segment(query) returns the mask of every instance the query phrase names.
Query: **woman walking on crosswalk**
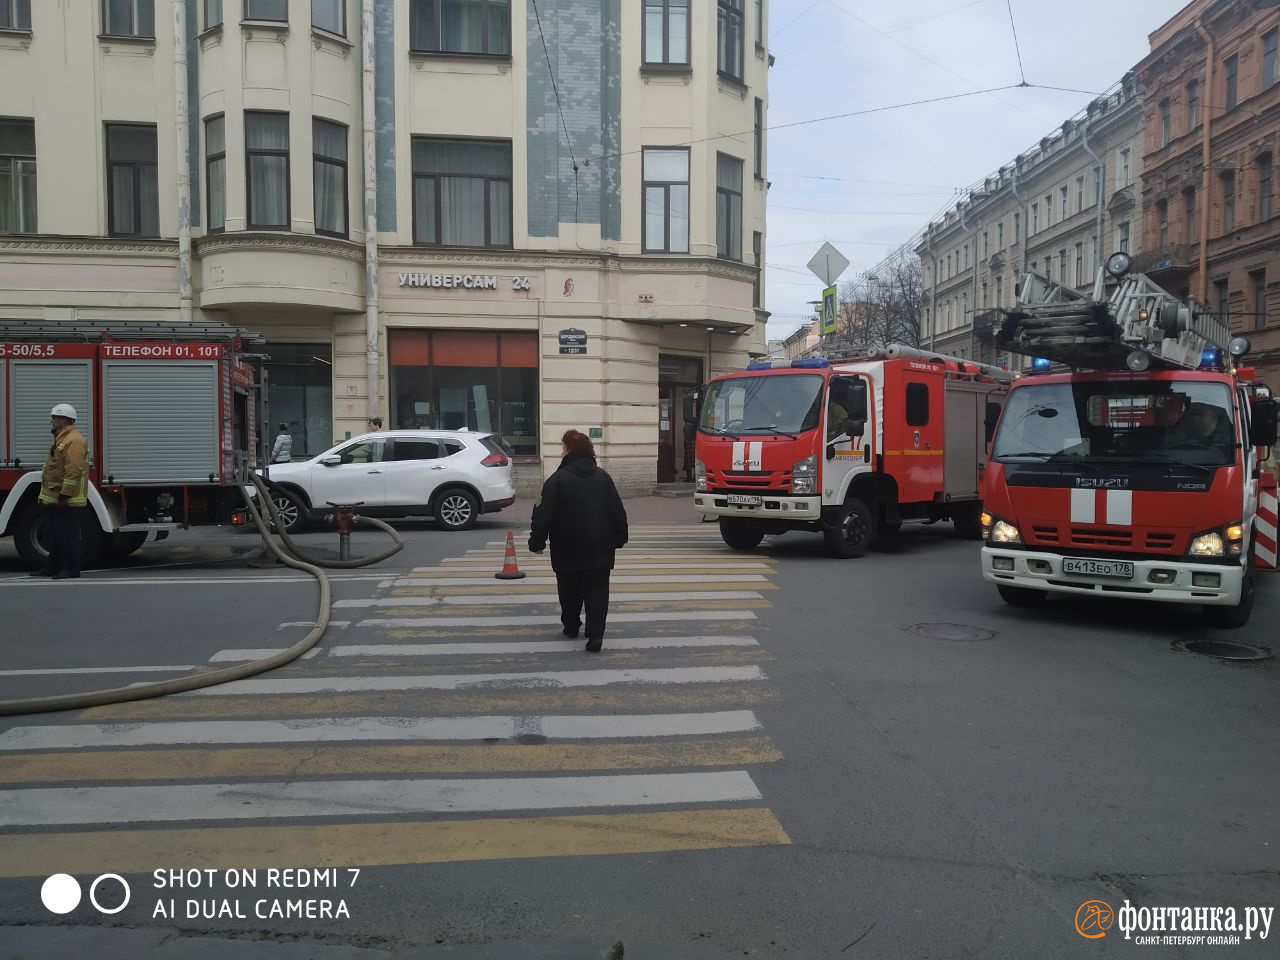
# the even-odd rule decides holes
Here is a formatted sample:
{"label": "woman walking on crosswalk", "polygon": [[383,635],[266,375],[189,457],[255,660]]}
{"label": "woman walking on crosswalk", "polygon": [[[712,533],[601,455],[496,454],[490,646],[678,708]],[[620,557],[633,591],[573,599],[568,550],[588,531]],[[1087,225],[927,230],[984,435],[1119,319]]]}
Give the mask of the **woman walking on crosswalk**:
{"label": "woman walking on crosswalk", "polygon": [[552,567],[556,575],[564,635],[576,639],[584,625],[581,616],[585,606],[586,651],[597,652],[601,649],[607,616],[610,573],[614,566],[615,551],[628,543],[628,523],[625,509],[611,476],[597,465],[592,441],[580,431],[568,430],[562,437],[562,463],[543,486],[541,499],[533,511],[529,551],[541,555],[550,539]]}

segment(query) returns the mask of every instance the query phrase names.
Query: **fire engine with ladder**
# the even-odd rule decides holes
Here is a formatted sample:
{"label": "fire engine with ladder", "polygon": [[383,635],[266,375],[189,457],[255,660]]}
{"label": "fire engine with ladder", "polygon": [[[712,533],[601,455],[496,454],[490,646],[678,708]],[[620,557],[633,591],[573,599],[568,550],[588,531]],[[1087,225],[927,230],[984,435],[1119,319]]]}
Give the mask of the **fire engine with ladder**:
{"label": "fire engine with ladder", "polygon": [[[1032,272],[1023,277],[1017,306],[1007,311],[996,341],[999,348],[1033,357],[1033,373],[1014,383],[997,426],[984,483],[982,574],[1010,605],[1038,605],[1051,594],[1134,599],[1200,605],[1219,626],[1245,625],[1253,608],[1257,565],[1275,567],[1274,477],[1261,466],[1276,438],[1276,402],[1267,389],[1255,383],[1254,371],[1238,365],[1250,348],[1197,301],[1176,299],[1143,274],[1131,273],[1129,256],[1117,253],[1107,260],[1090,295],[1076,293]],[[1106,297],[1108,276],[1115,289]]]}
{"label": "fire engine with ladder", "polygon": [[261,413],[262,373],[249,346],[260,341],[255,335],[229,326],[152,323],[0,320],[0,536],[12,535],[21,558],[31,568],[43,565],[48,552],[43,512],[37,505],[40,471],[50,445],[50,411],[56,403],[70,403],[79,414],[76,425],[87,441],[91,456],[83,558],[87,564],[108,554],[127,555],[151,539],[165,539],[174,528],[234,521],[244,509],[242,490],[249,484]]}
{"label": "fire engine with ladder", "polygon": [[905,521],[952,521],[958,535],[976,540],[980,535],[979,479],[989,437],[1012,377],[1004,370],[898,344],[843,359],[817,358],[754,362],[744,370],[713,378],[700,394],[696,446],[694,507],[699,513],[718,517],[722,539],[736,550],[753,550],[765,535],[797,530],[821,533],[834,557],[860,557],[872,544],[894,535]]}

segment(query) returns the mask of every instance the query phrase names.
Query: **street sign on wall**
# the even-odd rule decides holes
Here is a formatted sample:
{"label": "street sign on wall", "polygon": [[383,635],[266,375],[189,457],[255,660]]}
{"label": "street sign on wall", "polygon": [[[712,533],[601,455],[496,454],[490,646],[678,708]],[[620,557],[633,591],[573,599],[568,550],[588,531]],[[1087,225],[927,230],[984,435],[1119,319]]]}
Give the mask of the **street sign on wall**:
{"label": "street sign on wall", "polygon": [[559,331],[559,354],[564,355],[586,355],[587,335],[585,331],[575,328],[567,328]]}

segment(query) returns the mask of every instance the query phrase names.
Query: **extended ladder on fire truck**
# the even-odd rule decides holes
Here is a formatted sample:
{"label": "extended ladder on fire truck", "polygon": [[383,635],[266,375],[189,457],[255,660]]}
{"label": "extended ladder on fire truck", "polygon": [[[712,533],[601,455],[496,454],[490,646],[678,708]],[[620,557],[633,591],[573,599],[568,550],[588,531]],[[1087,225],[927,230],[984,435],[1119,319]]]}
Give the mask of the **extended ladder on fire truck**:
{"label": "extended ladder on fire truck", "polygon": [[[1100,270],[1092,294],[1080,294],[1034,272],[1023,275],[1017,307],[1004,311],[1005,319],[996,337],[997,348],[1034,357],[1077,369],[1197,369],[1207,348],[1226,352],[1231,339],[1227,326],[1194,299],[1178,300],[1143,274],[1128,274],[1128,258],[1121,254],[1109,258],[1105,272]],[[1120,281],[1109,298],[1105,298],[1105,273]]]}

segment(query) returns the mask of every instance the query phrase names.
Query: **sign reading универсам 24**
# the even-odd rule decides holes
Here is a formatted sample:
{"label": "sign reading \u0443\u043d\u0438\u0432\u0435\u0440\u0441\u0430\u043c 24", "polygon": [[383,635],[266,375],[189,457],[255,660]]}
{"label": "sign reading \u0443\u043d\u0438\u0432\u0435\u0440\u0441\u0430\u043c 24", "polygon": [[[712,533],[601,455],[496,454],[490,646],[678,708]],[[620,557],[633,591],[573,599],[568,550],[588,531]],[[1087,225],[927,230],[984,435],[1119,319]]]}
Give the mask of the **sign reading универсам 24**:
{"label": "sign reading \u0443\u043d\u0438\u0432\u0435\u0440\u0441\u0430\u043c 24", "polygon": [[417,273],[398,273],[400,287],[412,287],[442,289],[499,290],[500,280],[510,280],[512,290],[530,290],[530,278],[526,276],[518,276],[507,278],[501,278],[491,275],[451,274]]}

